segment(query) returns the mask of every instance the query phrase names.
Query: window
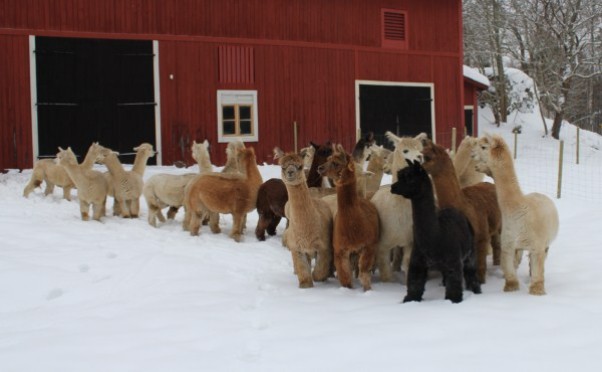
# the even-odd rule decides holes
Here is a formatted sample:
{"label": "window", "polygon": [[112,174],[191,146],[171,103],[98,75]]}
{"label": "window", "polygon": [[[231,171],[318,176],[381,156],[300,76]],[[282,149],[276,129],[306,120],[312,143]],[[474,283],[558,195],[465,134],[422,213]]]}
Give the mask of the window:
{"label": "window", "polygon": [[381,9],[382,27],[382,47],[387,48],[406,49],[408,48],[407,33],[407,12],[393,9]]}
{"label": "window", "polygon": [[229,142],[233,140],[241,140],[247,142],[258,142],[257,91],[247,90],[243,91],[223,90],[218,90],[217,97],[218,106],[217,110],[218,114],[218,142]]}

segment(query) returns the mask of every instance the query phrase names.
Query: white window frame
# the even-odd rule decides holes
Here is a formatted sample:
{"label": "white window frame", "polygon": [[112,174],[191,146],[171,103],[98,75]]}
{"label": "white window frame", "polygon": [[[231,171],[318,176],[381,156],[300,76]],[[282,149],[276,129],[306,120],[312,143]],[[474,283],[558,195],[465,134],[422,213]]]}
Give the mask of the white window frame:
{"label": "white window frame", "polygon": [[[226,143],[238,140],[242,140],[244,142],[258,142],[259,138],[258,133],[258,106],[257,104],[258,94],[256,90],[217,90],[217,113],[218,141],[220,143]],[[222,105],[252,105],[252,135],[224,135],[222,123],[223,119]]]}

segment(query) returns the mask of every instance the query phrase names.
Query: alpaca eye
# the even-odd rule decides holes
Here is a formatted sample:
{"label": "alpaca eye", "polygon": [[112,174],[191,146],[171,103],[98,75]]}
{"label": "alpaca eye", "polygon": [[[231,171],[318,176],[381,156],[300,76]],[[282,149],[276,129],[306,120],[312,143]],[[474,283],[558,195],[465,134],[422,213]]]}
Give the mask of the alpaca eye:
{"label": "alpaca eye", "polygon": [[485,150],[487,148],[485,146],[481,146],[482,150]]}
{"label": "alpaca eye", "polygon": [[405,150],[402,152],[406,154],[410,151],[406,149],[407,150]]}

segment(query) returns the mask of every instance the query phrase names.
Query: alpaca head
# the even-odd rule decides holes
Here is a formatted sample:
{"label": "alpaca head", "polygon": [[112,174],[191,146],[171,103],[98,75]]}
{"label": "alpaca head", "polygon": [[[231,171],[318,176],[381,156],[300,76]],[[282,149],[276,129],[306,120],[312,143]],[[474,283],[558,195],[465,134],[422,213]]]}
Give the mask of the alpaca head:
{"label": "alpaca head", "polygon": [[477,140],[476,144],[473,147],[471,155],[475,163],[475,167],[477,171],[485,174],[491,177],[492,175],[492,167],[495,167],[509,151],[505,142],[502,137],[495,135],[494,136],[486,135]]}
{"label": "alpaca head", "polygon": [[239,160],[239,167],[246,168],[247,165],[250,164],[256,163],[256,157],[255,152],[253,147],[247,147],[249,148],[242,147],[244,148],[239,148],[235,151],[237,151],[237,157]]}
{"label": "alpaca head", "polygon": [[283,181],[287,184],[292,185],[297,185],[306,183],[304,168],[303,159],[300,155],[293,153],[284,153],[280,148],[276,147],[274,150],[274,158],[278,160],[281,167],[281,177]]}
{"label": "alpaca head", "polygon": [[451,160],[448,153],[442,146],[438,145],[427,139],[424,143],[424,146],[422,152],[423,156],[423,160],[422,167],[426,170],[431,174],[435,175],[441,172],[446,169],[446,165],[451,164]]}
{"label": "alpaca head", "polygon": [[315,147],[310,144],[310,146],[301,149],[299,153],[303,159],[304,163],[304,167],[308,169],[311,167],[316,149]]}
{"label": "alpaca head", "polygon": [[90,153],[94,160],[94,162],[98,162],[100,158],[100,152],[103,147],[98,144],[100,143],[96,142],[93,142],[90,146],[88,150],[88,153],[89,155]]}
{"label": "alpaca head", "polygon": [[228,143],[226,150],[227,158],[227,164],[234,164],[236,168],[239,172],[244,172],[244,169],[241,169],[242,153],[238,151],[245,148],[244,142],[237,140],[232,142]]}
{"label": "alpaca head", "polygon": [[202,159],[209,159],[209,143],[207,139],[205,139],[202,143],[198,143],[195,141],[193,141],[193,145],[191,147],[191,154],[193,159],[197,161],[199,161]]}
{"label": "alpaca head", "polygon": [[98,154],[97,161],[100,164],[106,164],[107,159],[112,157],[116,158],[119,153],[114,151],[110,149],[99,145],[100,149]]}
{"label": "alpaca head", "polygon": [[133,148],[134,151],[139,155],[149,158],[149,157],[153,157],[156,153],[153,148],[152,144],[147,143],[143,143],[138,146]]}
{"label": "alpaca head", "polygon": [[392,154],[392,151],[385,148],[381,145],[379,146],[372,144],[369,148],[370,162],[375,163],[380,166],[384,168],[388,162]]}
{"label": "alpaca head", "polygon": [[407,166],[397,172],[397,181],[391,185],[391,193],[402,196],[409,199],[413,199],[422,196],[426,192],[432,192],[432,188],[429,176],[425,170],[417,160],[411,161],[407,160]]}
{"label": "alpaca head", "polygon": [[348,183],[355,179],[356,164],[353,159],[344,149],[339,143],[335,147],[333,144],[333,153],[327,159],[327,161],[318,167],[318,173],[322,176],[330,178],[335,181],[335,185],[341,186]]}
{"label": "alpaca head", "polygon": [[395,149],[392,155],[390,170],[393,175],[393,180],[395,181],[397,175],[397,171],[407,166],[406,160],[414,161],[415,160],[421,163],[423,160],[422,149],[423,151],[423,141],[429,139],[425,132],[413,137],[398,137],[388,130],[384,135],[394,144]]}
{"label": "alpaca head", "polygon": [[374,136],[373,132],[370,132],[367,134],[357,142],[353,150],[352,155],[356,162],[361,163],[365,161],[370,153],[369,147],[376,143],[375,142]]}
{"label": "alpaca head", "polygon": [[56,156],[56,162],[60,165],[76,165],[78,164],[77,159],[70,146],[66,150],[59,147],[58,146],[59,151]]}

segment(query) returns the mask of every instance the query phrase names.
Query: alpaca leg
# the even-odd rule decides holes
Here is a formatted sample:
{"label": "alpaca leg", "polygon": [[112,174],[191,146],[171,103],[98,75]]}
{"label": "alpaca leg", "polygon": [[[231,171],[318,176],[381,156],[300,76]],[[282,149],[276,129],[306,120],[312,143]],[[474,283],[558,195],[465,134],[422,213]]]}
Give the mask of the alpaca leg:
{"label": "alpaca leg", "polygon": [[241,226],[242,230],[246,230],[247,214],[245,213],[242,220]]}
{"label": "alpaca leg", "polygon": [[130,201],[130,207],[131,217],[134,218],[138,218],[139,216],[139,212],[140,208],[139,203],[139,198],[135,198]]}
{"label": "alpaca leg", "polygon": [[392,263],[392,267],[393,271],[397,272],[401,272],[402,270],[402,260],[404,256],[403,253],[402,247],[397,246],[392,249],[392,260],[391,258]]}
{"label": "alpaca leg", "polygon": [[462,265],[457,265],[455,270],[450,270],[444,273],[446,290],[445,293],[445,299],[449,300],[453,303],[458,303],[462,302],[463,297],[462,278]]}
{"label": "alpaca leg", "polygon": [[92,205],[93,211],[93,219],[97,221],[101,221],[100,220],[103,215],[103,203],[95,203]]}
{"label": "alpaca leg", "polygon": [[216,234],[221,233],[221,229],[219,226],[219,222],[220,218],[219,213],[215,212],[209,212],[209,225],[212,232],[212,233]]}
{"label": "alpaca leg", "polygon": [[89,203],[80,199],[80,209],[81,217],[83,221],[88,221],[89,219]]}
{"label": "alpaca leg", "polygon": [[63,198],[67,200],[67,201],[71,201],[71,190],[72,188],[68,186],[64,186],[66,187],[63,187]]}
{"label": "alpaca leg", "polygon": [[411,255],[413,247],[412,243],[410,243],[402,248],[400,248],[403,257],[402,262],[402,268],[404,276],[404,280],[407,285],[408,281],[408,276],[411,257]]}
{"label": "alpaca leg", "polygon": [[426,280],[428,273],[428,268],[424,259],[421,254],[413,252],[409,265],[407,277],[407,293],[402,302],[421,301],[424,293]]}
{"label": "alpaca leg", "polygon": [[535,252],[531,250],[530,255],[531,281],[529,289],[529,293],[533,295],[545,295],[544,276],[544,267],[546,256],[545,250]]}
{"label": "alpaca leg", "polygon": [[313,273],[313,279],[316,281],[326,281],[330,275],[331,271],[332,259],[332,249],[329,247],[322,247],[317,250],[317,256]]}
{"label": "alpaca leg", "polygon": [[266,228],[271,224],[270,216],[266,213],[263,214],[260,214],[255,232],[256,238],[260,241],[265,241],[266,238],[265,235]]}
{"label": "alpaca leg", "polygon": [[199,235],[199,233],[201,222],[201,215],[199,212],[195,211],[190,211],[190,220],[189,229],[191,236],[195,236]]}
{"label": "alpaca leg", "polygon": [[349,288],[353,288],[352,281],[352,272],[351,270],[349,253],[345,252],[341,252],[341,249],[335,249],[334,261],[338,278],[341,286]]}
{"label": "alpaca leg", "polygon": [[271,221],[267,227],[267,231],[268,235],[272,236],[276,235],[276,229],[282,218],[278,216],[274,215],[274,216]]}
{"label": "alpaca leg", "polygon": [[392,250],[388,249],[391,247],[387,247],[380,245],[377,248],[377,254],[376,259],[377,265],[379,272],[380,280],[383,282],[391,282],[393,278],[392,274],[391,261],[391,254]]}
{"label": "alpaca leg", "polygon": [[516,251],[513,249],[504,249],[501,253],[501,265],[503,273],[504,273],[505,281],[504,291],[506,292],[517,291],[519,288],[519,283],[517,277],[515,263]]}
{"label": "alpaca leg", "polygon": [[365,247],[360,254],[359,259],[359,278],[365,292],[371,289],[371,271],[374,264],[377,246],[375,245]]}
{"label": "alpaca leg", "polygon": [[162,213],[161,208],[160,206],[156,206],[156,210],[155,215],[158,220],[162,223],[166,222],[166,218],[164,217]]}
{"label": "alpaca leg", "polygon": [[297,251],[291,251],[295,272],[298,278],[300,288],[308,288],[313,287],[313,284],[311,272],[311,267],[307,259],[307,257],[304,253]]}
{"label": "alpaca leg", "polygon": [[45,190],[44,195],[47,196],[53,193],[55,184],[48,182],[50,181],[46,180],[46,186]]}
{"label": "alpaca leg", "polygon": [[157,212],[161,213],[158,207],[154,205],[148,205],[148,222],[151,226],[156,227],[157,227],[157,219],[158,215]]}
{"label": "alpaca leg", "polygon": [[478,294],[482,293],[481,288],[481,284],[478,278],[477,273],[475,262],[475,255],[470,255],[464,260],[463,271],[465,284],[467,289],[471,290],[473,293]]}
{"label": "alpaca leg", "polygon": [[189,231],[190,227],[191,215],[191,213],[187,207],[185,207],[185,213],[182,225],[184,231]]}
{"label": "alpaca leg", "polygon": [[491,242],[493,258],[493,265],[497,265],[496,266],[500,265],[501,251],[500,233],[496,233],[492,235],[491,236]]}
{"label": "alpaca leg", "polygon": [[174,206],[170,206],[168,211],[167,214],[167,218],[170,219],[174,219],[177,213],[179,208]]}
{"label": "alpaca leg", "polygon": [[120,216],[123,209],[121,206],[120,202],[115,198],[114,197],[113,210],[113,215],[116,216]]}
{"label": "alpaca leg", "polygon": [[236,213],[232,214],[233,218],[233,225],[230,236],[237,242],[240,242],[242,238],[242,225],[243,217],[247,214],[243,214]]}
{"label": "alpaca leg", "polygon": [[476,255],[477,273],[478,280],[482,283],[486,283],[487,263],[487,258],[488,238],[487,234],[480,234],[479,236],[475,236],[474,242]]}
{"label": "alpaca leg", "polygon": [[124,200],[120,200],[118,204],[121,217],[126,218],[130,218],[131,216],[130,214],[129,201]]}

